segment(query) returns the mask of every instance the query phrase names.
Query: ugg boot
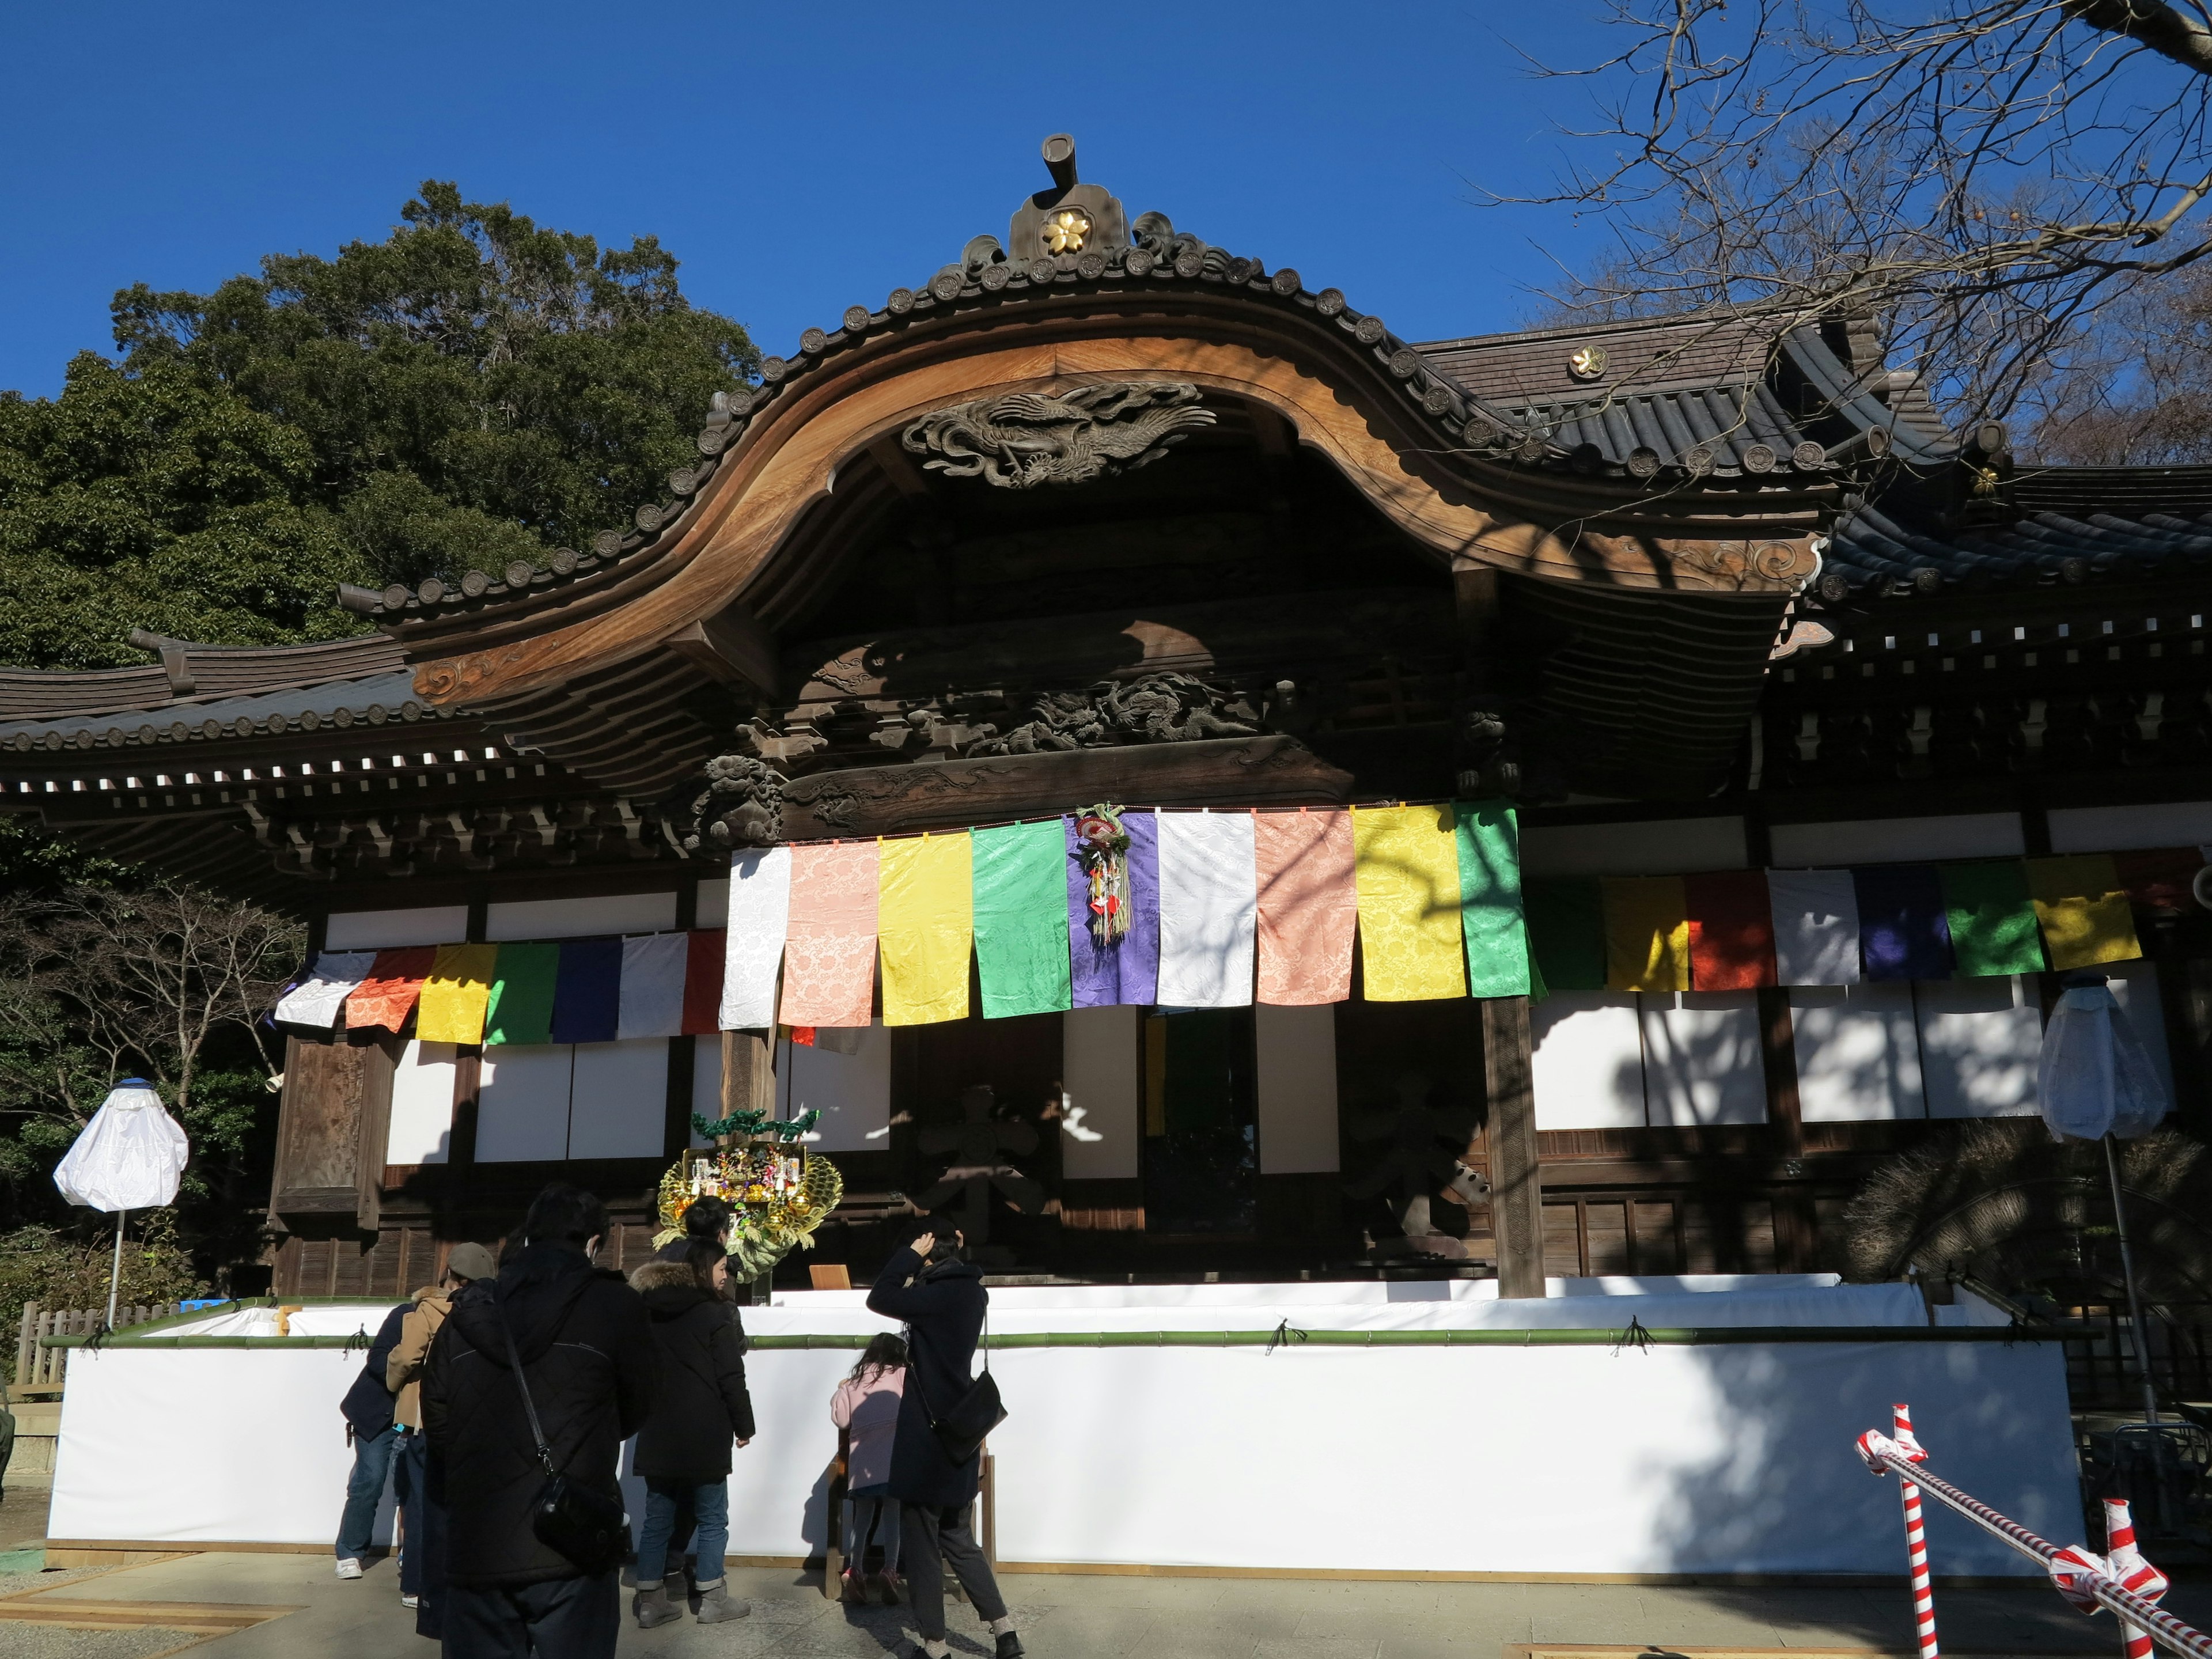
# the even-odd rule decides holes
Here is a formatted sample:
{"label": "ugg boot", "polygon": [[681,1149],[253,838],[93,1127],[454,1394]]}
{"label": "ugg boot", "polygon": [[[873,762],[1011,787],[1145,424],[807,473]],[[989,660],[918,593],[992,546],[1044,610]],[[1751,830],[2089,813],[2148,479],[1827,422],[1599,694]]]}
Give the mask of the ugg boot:
{"label": "ugg boot", "polygon": [[871,1576],[870,1585],[877,1598],[884,1606],[900,1606],[906,1599],[906,1586],[904,1578],[895,1571],[886,1571]]}
{"label": "ugg boot", "polygon": [[721,1622],[747,1617],[751,1610],[749,1602],[741,1599],[732,1599],[727,1595],[726,1578],[720,1578],[698,1584],[699,1607],[695,1618],[701,1624]]}
{"label": "ugg boot", "polygon": [[662,1580],[638,1583],[633,1601],[633,1614],[640,1629],[648,1629],[682,1619],[683,1608],[671,1604]]}

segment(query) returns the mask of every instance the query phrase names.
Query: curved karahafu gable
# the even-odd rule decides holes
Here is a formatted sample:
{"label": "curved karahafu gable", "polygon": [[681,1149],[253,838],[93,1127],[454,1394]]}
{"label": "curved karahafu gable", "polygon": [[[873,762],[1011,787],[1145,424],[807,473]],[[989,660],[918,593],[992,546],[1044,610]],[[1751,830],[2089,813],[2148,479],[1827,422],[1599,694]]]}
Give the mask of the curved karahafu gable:
{"label": "curved karahafu gable", "polygon": [[640,510],[635,534],[603,533],[592,553],[507,586],[472,575],[476,593],[362,595],[418,663],[416,690],[432,703],[513,698],[636,658],[790,577],[781,562],[822,554],[794,533],[809,508],[884,464],[915,423],[995,399],[1058,398],[1106,386],[1186,385],[1209,409],[1240,408],[1279,422],[1442,565],[1618,589],[1784,598],[1815,572],[1812,536],[1840,480],[1824,458],[1719,477],[1706,448],[1660,465],[1644,450],[1614,465],[1556,421],[1468,393],[1332,289],[1310,294],[1297,274],[1201,247],[1153,215],[1139,219],[1134,245],[1018,261],[984,237],[921,290],[897,290],[881,311],[852,307],[837,331],[808,331],[796,358],[768,360],[763,387],[737,398],[702,437],[702,465],[672,480],[680,499]]}

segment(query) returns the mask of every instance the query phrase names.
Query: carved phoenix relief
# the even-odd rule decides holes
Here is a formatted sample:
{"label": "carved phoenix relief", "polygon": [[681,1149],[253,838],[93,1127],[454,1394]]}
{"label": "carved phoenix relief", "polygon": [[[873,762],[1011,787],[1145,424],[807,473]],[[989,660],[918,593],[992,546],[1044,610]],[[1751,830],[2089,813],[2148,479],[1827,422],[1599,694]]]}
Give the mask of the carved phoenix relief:
{"label": "carved phoenix relief", "polygon": [[1190,432],[1214,424],[1215,414],[1200,405],[1200,389],[1187,382],[1095,384],[1054,394],[1016,393],[935,410],[908,426],[902,441],[908,450],[927,458],[923,465],[951,477],[980,477],[999,488],[1025,489],[1049,483],[1077,483],[1117,474],[1153,462]]}

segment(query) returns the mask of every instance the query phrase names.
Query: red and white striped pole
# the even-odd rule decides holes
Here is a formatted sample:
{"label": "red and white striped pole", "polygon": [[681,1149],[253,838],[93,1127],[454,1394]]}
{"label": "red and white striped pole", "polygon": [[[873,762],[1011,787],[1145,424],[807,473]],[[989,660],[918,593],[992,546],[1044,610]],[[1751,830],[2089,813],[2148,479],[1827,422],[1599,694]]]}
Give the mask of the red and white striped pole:
{"label": "red and white striped pole", "polygon": [[[1932,1583],[1919,1485],[1899,1476],[1899,1487],[1905,1528],[1917,1648],[1920,1659],[1939,1659],[1938,1638],[1932,1598]],[[1927,1456],[1912,1433],[1908,1404],[1898,1403],[1893,1406],[1893,1437],[1910,1460],[1917,1463]]]}
{"label": "red and white striped pole", "polygon": [[[2166,1577],[2144,1560],[2138,1549],[2129,1504],[2126,1499],[2106,1498],[2107,1562],[2112,1577],[2118,1579],[2125,1589],[2148,1601],[2157,1602],[2169,1585]],[[2126,1659],[2150,1659],[2154,1644],[2148,1631],[2124,1620],[2120,1622]]]}

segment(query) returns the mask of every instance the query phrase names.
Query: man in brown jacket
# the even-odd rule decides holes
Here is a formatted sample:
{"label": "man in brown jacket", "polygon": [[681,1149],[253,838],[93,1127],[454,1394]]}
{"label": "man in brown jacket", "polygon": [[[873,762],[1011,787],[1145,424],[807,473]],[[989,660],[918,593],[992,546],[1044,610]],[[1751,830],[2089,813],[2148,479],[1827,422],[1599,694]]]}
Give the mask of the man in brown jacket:
{"label": "man in brown jacket", "polygon": [[402,1506],[404,1541],[400,1573],[403,1605],[417,1608],[436,1581],[426,1578],[425,1569],[443,1517],[429,1515],[426,1437],[422,1433],[421,1380],[430,1347],[450,1311],[452,1294],[472,1280],[494,1277],[497,1267],[490,1249],[481,1244],[466,1243],[453,1246],[440,1282],[416,1292],[415,1305],[404,1315],[399,1339],[387,1359],[385,1382],[397,1397],[394,1414],[401,1436],[395,1486]]}

